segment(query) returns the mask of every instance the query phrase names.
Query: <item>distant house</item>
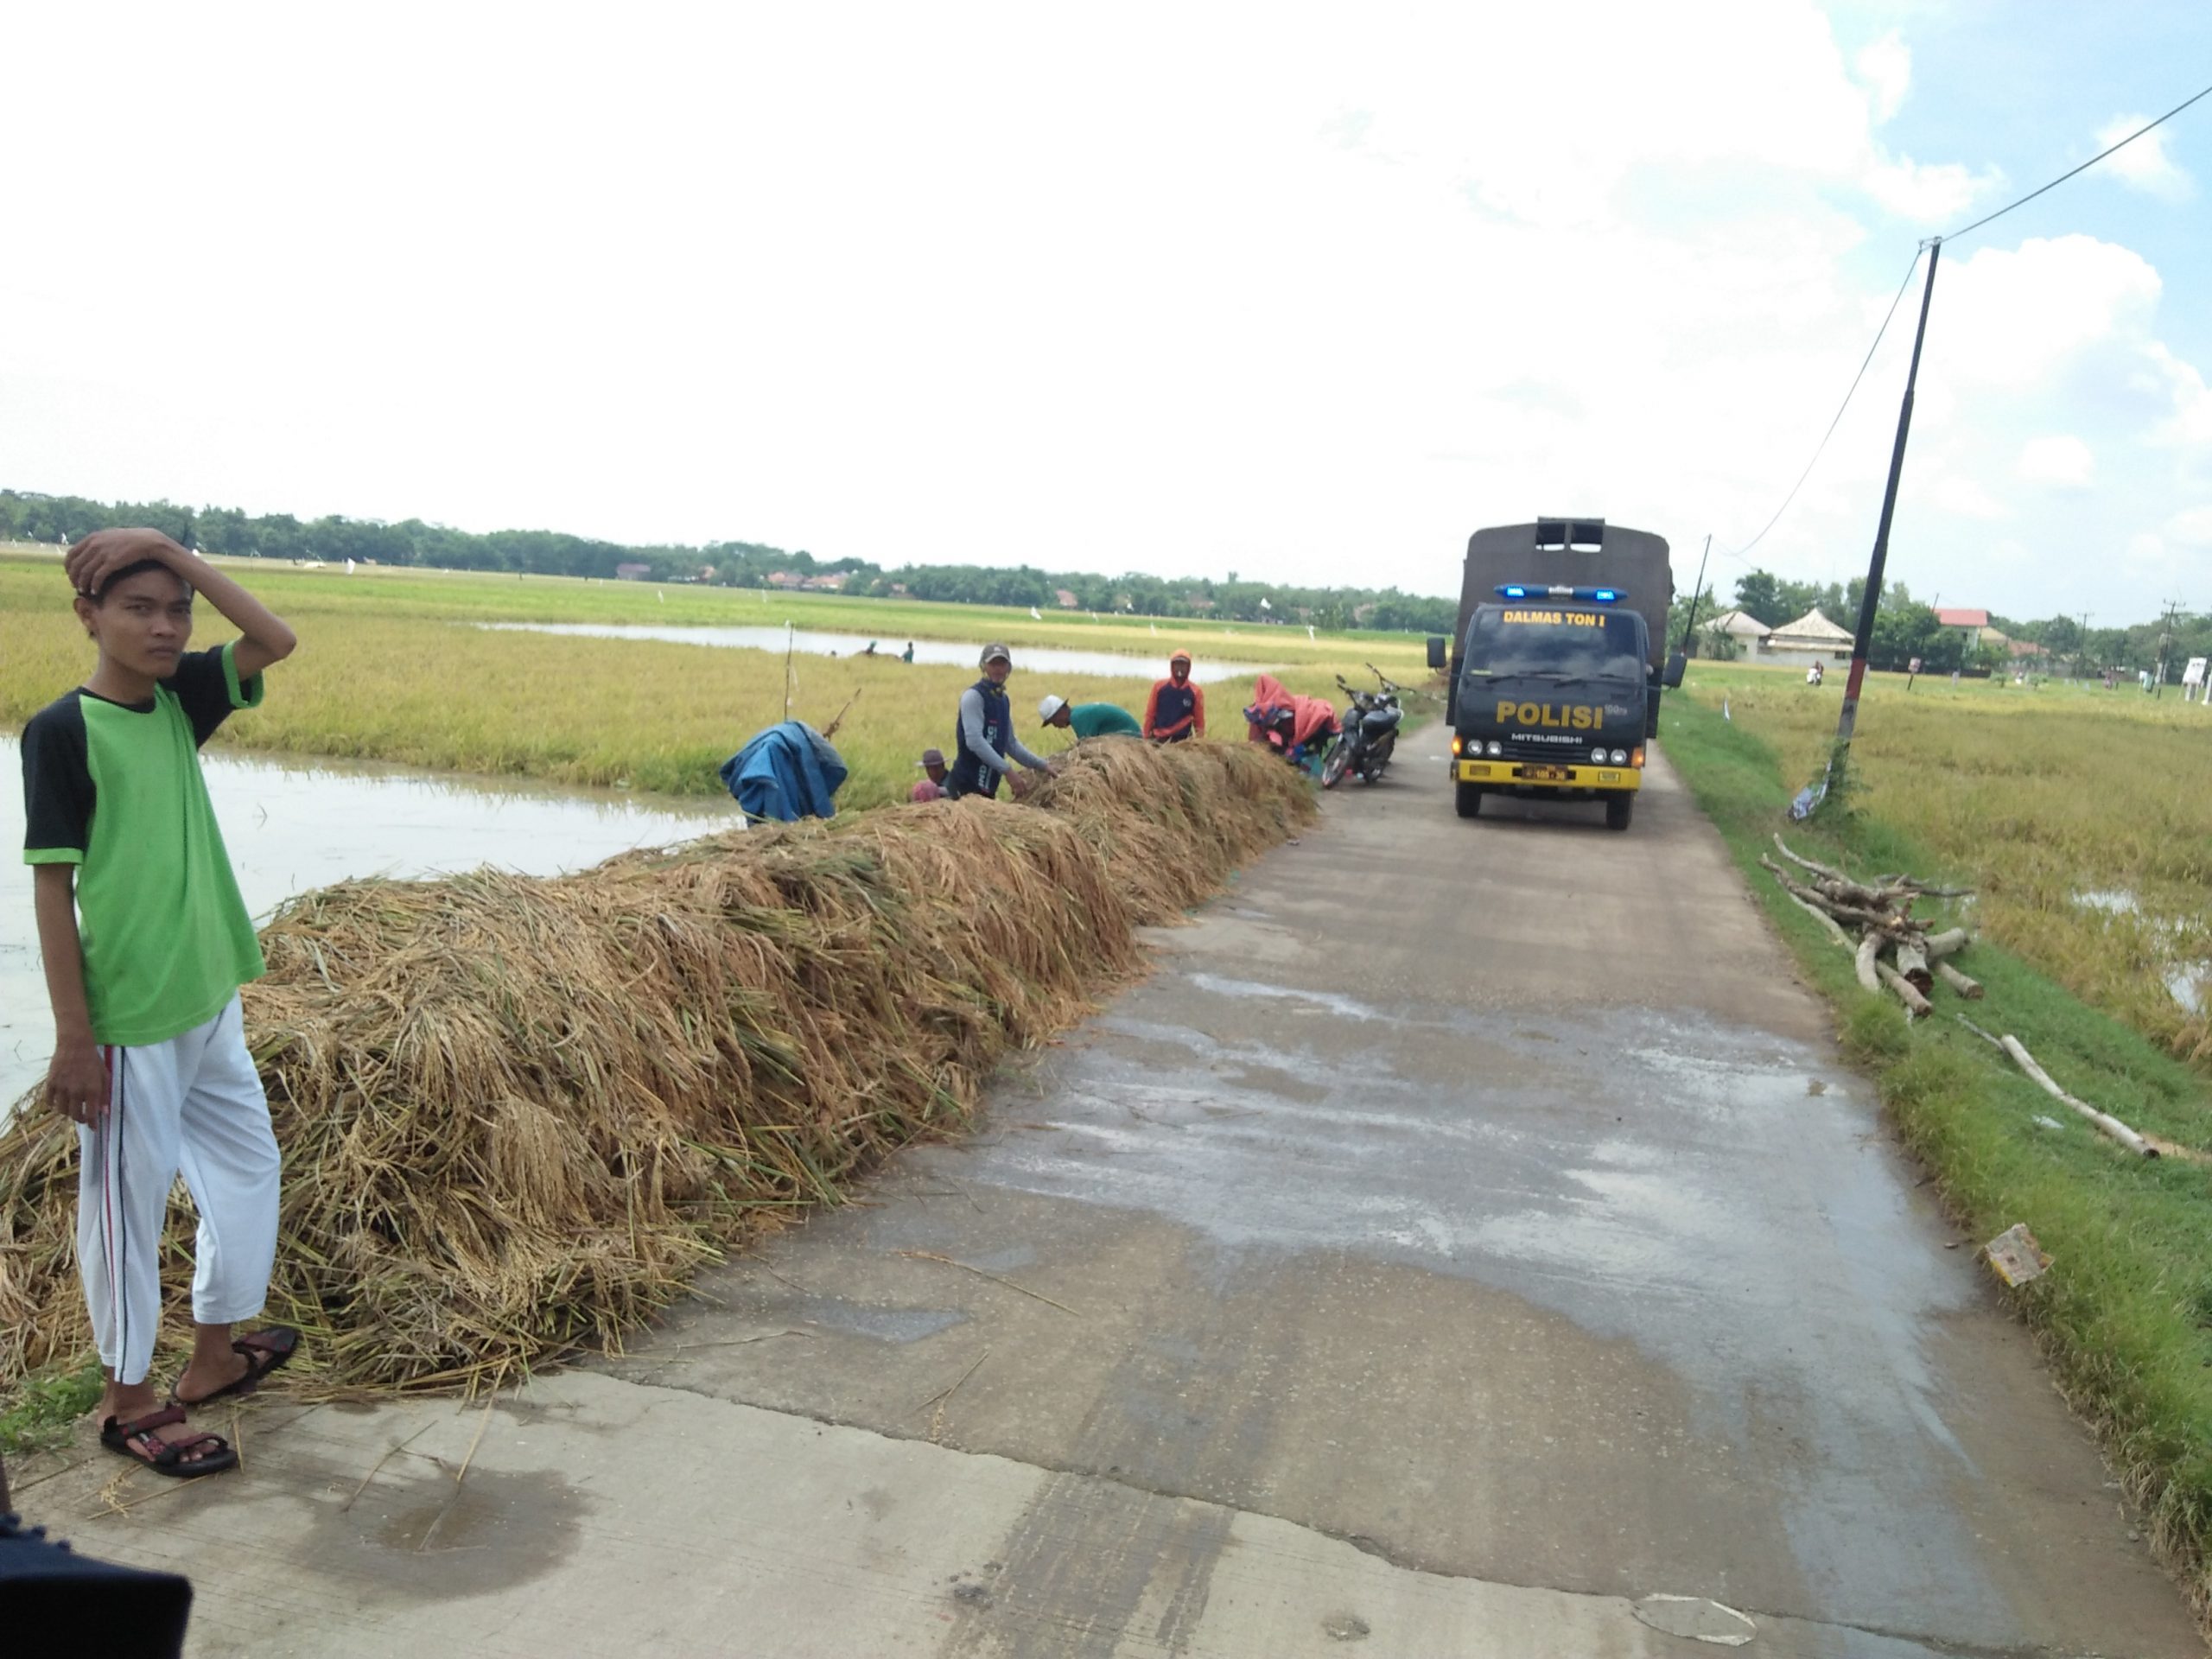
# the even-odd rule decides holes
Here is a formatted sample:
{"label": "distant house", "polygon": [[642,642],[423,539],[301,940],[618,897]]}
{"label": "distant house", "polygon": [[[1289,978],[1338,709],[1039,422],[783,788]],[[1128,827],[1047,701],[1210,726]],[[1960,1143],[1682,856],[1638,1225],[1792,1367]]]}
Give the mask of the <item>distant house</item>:
{"label": "distant house", "polygon": [[2013,639],[1992,627],[1986,627],[1980,632],[1980,642],[1995,647],[2004,652],[2007,658],[2015,660],[2040,658],[2048,655],[2046,647],[2036,642]]}
{"label": "distant house", "polygon": [[1770,632],[1758,645],[1757,659],[1801,665],[1818,662],[1849,662],[1854,636],[1826,618],[1817,607],[1803,616]]}
{"label": "distant house", "polygon": [[1078,602],[1076,594],[1065,588],[1059,588],[1055,590],[1054,597],[1057,603],[1062,608],[1073,609],[1077,607]]}
{"label": "distant house", "polygon": [[893,582],[890,587],[890,593],[895,596],[906,596],[909,593],[909,588],[907,584],[901,582]]}
{"label": "distant house", "polygon": [[842,592],[848,580],[846,573],[826,573],[805,576],[798,585],[804,591],[829,592],[835,593]]}
{"label": "distant house", "polygon": [[615,573],[618,579],[628,581],[641,581],[650,577],[652,571],[651,564],[644,563],[630,562],[617,564]]}
{"label": "distant house", "polygon": [[769,573],[765,579],[767,586],[774,588],[790,590],[798,589],[804,586],[806,579],[798,573],[787,570],[779,570]]}
{"label": "distant house", "polygon": [[1737,639],[1747,655],[1755,652],[1760,643],[1773,632],[1769,626],[1739,609],[1729,611],[1712,619],[1702,626],[1700,632],[1717,632]]}
{"label": "distant house", "polygon": [[1185,602],[1191,610],[1200,614],[1209,613],[1216,607],[1216,601],[1211,598],[1202,594],[1192,593],[1185,595]]}
{"label": "distant house", "polygon": [[1991,631],[1990,613],[1985,609],[1936,607],[1935,613],[1938,624],[1946,629],[1958,631],[1963,635],[1966,646],[1969,651],[1980,644],[1986,633]]}

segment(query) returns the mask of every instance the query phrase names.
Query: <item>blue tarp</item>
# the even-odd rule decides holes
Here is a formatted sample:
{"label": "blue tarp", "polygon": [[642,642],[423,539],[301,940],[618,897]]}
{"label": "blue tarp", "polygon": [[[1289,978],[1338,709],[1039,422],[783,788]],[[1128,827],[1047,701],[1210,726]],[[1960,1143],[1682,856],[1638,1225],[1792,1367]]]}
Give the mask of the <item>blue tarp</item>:
{"label": "blue tarp", "polygon": [[787,721],[760,732],[718,769],[720,777],[748,817],[790,822],[806,816],[830,818],[835,815],[834,795],[848,777],[848,768],[832,745],[804,721]]}

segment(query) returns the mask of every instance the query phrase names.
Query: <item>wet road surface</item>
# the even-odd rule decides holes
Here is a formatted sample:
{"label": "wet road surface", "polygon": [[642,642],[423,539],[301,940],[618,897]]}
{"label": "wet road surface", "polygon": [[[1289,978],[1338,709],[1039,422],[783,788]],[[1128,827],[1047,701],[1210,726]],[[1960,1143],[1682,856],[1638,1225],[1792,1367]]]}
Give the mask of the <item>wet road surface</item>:
{"label": "wet road surface", "polygon": [[1726,1645],[1798,1659],[2202,1653],[2180,1596],[2133,1535],[2117,1490],[2014,1323],[1891,1141],[1705,825],[1662,766],[1624,835],[1588,806],[1457,820],[1432,729],[1384,785],[1330,800],[1324,826],[1256,864],[1188,926],[1159,933],[1157,969],[1060,1044],[999,1078],[975,1137],[901,1155],[863,1196],[715,1272],[626,1359],[543,1380],[488,1408],[443,1402],[254,1408],[245,1471],[120,1516],[92,1495],[106,1466],[64,1471],[25,1504],[87,1549],[195,1574],[195,1654],[583,1653],[1268,1659],[1307,1655],[1679,1657]]}
{"label": "wet road surface", "polygon": [[[1294,1520],[1420,1571],[1616,1597],[1689,1594],[1833,1630],[1841,1654],[1882,1637],[1940,1652],[2199,1653],[2178,1595],[2130,1534],[2114,1487],[2014,1323],[1878,1121],[1868,1089],[1837,1063],[1825,1014],[1762,925],[1712,831],[1662,766],[1625,835],[1604,830],[1597,807],[1491,808],[1472,823],[1453,817],[1433,730],[1399,773],[1332,800],[1325,828],[1264,861],[1189,927],[1162,932],[1160,970],[994,1097],[982,1135],[905,1157],[871,1207],[829,1216],[707,1286],[732,1312],[814,1337],[677,1355],[655,1377],[736,1399]],[[1014,1549],[1086,1550],[1118,1522],[1046,1507]],[[942,1410],[915,1406],[964,1376]]]}

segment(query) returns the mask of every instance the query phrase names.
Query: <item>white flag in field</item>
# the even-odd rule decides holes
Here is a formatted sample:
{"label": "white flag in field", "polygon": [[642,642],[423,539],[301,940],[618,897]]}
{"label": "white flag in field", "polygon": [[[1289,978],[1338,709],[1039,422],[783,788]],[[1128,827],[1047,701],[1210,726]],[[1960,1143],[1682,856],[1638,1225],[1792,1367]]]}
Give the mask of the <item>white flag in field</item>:
{"label": "white flag in field", "polygon": [[1309,641],[1314,641],[1317,637],[1314,625],[1307,624]]}
{"label": "white flag in field", "polygon": [[346,562],[346,571],[349,575],[353,574],[356,567],[355,561],[349,556]]}
{"label": "white flag in field", "polygon": [[1028,609],[1033,620],[1041,620],[1041,614],[1036,607],[1033,606]]}
{"label": "white flag in field", "polygon": [[1268,599],[1263,596],[1259,601],[1259,608],[1262,611],[1271,611],[1272,607]]}

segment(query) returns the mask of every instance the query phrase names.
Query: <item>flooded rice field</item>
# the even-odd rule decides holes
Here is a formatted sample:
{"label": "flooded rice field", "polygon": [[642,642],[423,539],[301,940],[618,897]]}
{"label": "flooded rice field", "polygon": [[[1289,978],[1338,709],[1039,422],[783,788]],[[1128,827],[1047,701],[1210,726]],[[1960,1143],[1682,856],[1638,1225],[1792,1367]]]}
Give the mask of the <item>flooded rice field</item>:
{"label": "flooded rice field", "polygon": [[[478,623],[486,629],[630,639],[645,639],[726,648],[784,652],[787,644],[802,654],[843,657],[864,654],[872,643],[879,657],[899,658],[910,641],[810,631],[792,631],[770,626],[671,626],[600,624]],[[1174,643],[1163,639],[1159,657],[1053,647],[1021,647],[1013,652],[1017,666],[1027,670],[1106,677],[1156,677],[1165,671],[1166,656]],[[912,640],[916,663],[975,668],[986,639],[980,637],[972,642]],[[1274,671],[1262,664],[1211,663],[1194,660],[1192,677],[1207,684]]]}
{"label": "flooded rice field", "polygon": [[[347,878],[378,874],[410,878],[489,865],[527,874],[550,874],[588,866],[626,849],[685,840],[733,826],[741,821],[734,801],[639,801],[619,791],[564,789],[383,766],[291,762],[210,753],[203,760],[208,787],[245,902],[258,920],[295,893]],[[0,765],[10,782],[0,793],[0,831],[8,850],[0,882],[0,1115],[42,1075],[50,1053],[52,1029],[33,916],[31,870],[19,860],[24,827],[18,741],[0,735]]]}

